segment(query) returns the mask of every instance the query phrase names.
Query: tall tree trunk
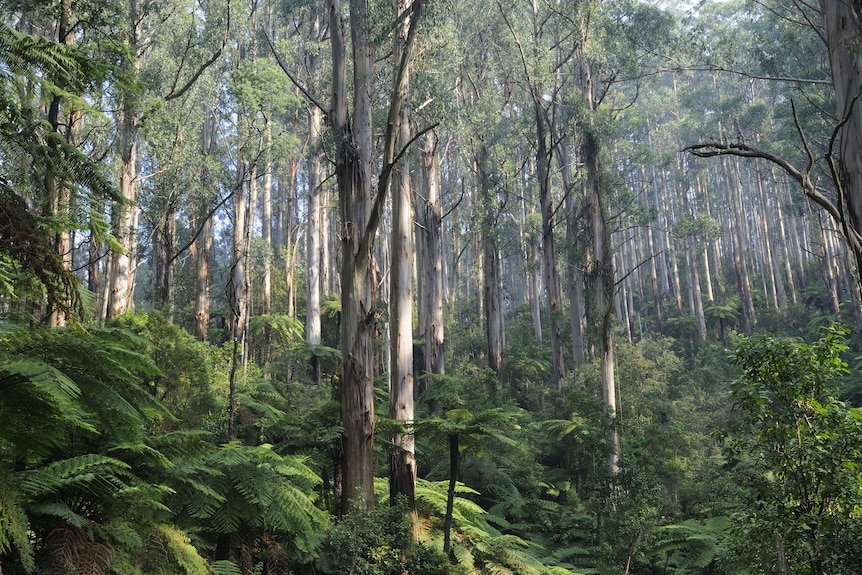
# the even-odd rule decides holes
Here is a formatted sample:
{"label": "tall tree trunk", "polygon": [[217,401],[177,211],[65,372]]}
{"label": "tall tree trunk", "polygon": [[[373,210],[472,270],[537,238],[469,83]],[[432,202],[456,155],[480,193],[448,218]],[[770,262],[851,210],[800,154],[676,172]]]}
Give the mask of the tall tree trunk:
{"label": "tall tree trunk", "polygon": [[233,441],[237,437],[235,424],[236,412],[236,382],[237,374],[247,361],[246,340],[248,316],[248,281],[247,270],[248,262],[249,216],[250,212],[249,199],[253,170],[241,154],[238,163],[238,191],[234,198],[233,223],[234,227],[229,287],[228,292],[229,318],[228,322],[230,337],[232,344],[232,356],[228,405],[228,438]]}
{"label": "tall tree trunk", "polygon": [[425,240],[423,267],[424,298],[426,307],[426,320],[424,336],[425,348],[425,368],[428,373],[443,375],[445,370],[445,348],[443,308],[444,304],[443,250],[442,239],[442,207],[440,197],[440,171],[436,153],[437,141],[435,132],[429,132],[425,139],[421,154],[421,167],[423,174],[422,180],[425,184],[425,224],[422,230]]}
{"label": "tall tree trunk", "polygon": [[495,207],[496,199],[490,178],[488,152],[486,145],[483,141],[479,146],[476,164],[478,173],[480,192],[485,214],[481,234],[482,256],[482,286],[483,294],[481,301],[484,312],[487,343],[488,347],[488,365],[501,382],[503,377],[503,353],[504,343],[503,304],[501,287],[499,251],[496,234],[496,212]]}
{"label": "tall tree trunk", "polygon": [[295,306],[296,292],[294,271],[296,263],[296,255],[300,242],[298,238],[293,238],[296,232],[297,208],[297,178],[300,162],[298,158],[292,158],[288,163],[288,174],[283,201],[284,208],[283,235],[281,246],[287,295],[286,310],[287,316],[295,317]]}
{"label": "tall tree trunk", "polygon": [[783,261],[786,280],[791,304],[797,304],[797,295],[792,263],[791,262],[791,249],[792,238],[789,237],[786,224],[783,206],[781,200],[781,192],[780,188],[778,192],[775,196],[775,209],[779,225],[779,229],[781,240],[781,258]]}
{"label": "tall tree trunk", "polygon": [[153,230],[153,255],[152,262],[154,286],[154,307],[163,312],[170,322],[172,315],[174,276],[173,256],[176,233],[176,213],[175,198],[172,192],[163,189],[160,196],[164,198],[164,205],[160,207],[162,212],[160,220]]}
{"label": "tall tree trunk", "polygon": [[602,186],[598,144],[593,133],[588,128],[583,135],[581,158],[586,166],[591,229],[592,235],[593,265],[589,273],[595,300],[595,316],[597,321],[602,395],[606,409],[611,419],[611,424],[608,432],[609,454],[608,464],[611,474],[615,475],[619,469],[619,438],[616,420],[616,391],[613,340],[611,325],[615,281],[609,231],[607,230],[605,200]]}
{"label": "tall tree trunk", "polygon": [[[308,163],[308,220],[306,230],[306,341],[311,346],[321,345],[321,290],[324,285],[321,276],[324,264],[321,260],[323,248],[327,241],[324,235],[324,215],[322,207],[323,185],[323,173],[321,139],[323,124],[323,110],[312,102],[309,109],[309,120],[307,141]],[[323,40],[322,35],[326,27],[316,7],[312,7],[308,38],[313,47],[305,53],[309,77],[316,82],[320,77],[320,53],[316,48]],[[321,369],[318,354],[312,354],[310,361],[311,378],[315,385],[321,385]]]}
{"label": "tall tree trunk", "polygon": [[[134,287],[137,253],[137,233],[139,213],[137,203],[137,154],[137,141],[138,117],[137,102],[131,87],[120,98],[119,122],[117,127],[120,150],[121,172],[119,186],[123,203],[115,204],[112,213],[112,223],[116,239],[121,249],[112,252],[110,259],[108,317],[116,317],[131,309],[133,305]],[[136,77],[140,74],[141,61],[139,41],[140,36],[139,29],[142,20],[141,11],[137,0],[132,0],[127,10],[125,25],[131,52],[132,61],[127,63],[130,68],[129,73]]]}
{"label": "tall tree trunk", "polygon": [[[695,249],[695,239],[692,234],[684,238],[686,265],[688,275],[689,291],[691,300],[690,303],[691,312],[695,315],[698,325],[698,334],[701,341],[706,341],[707,335],[705,316],[703,306],[697,257]],[[691,215],[691,211],[689,208],[687,191],[683,189],[682,196],[682,204],[684,215]]]}
{"label": "tall tree trunk", "polygon": [[555,389],[562,390],[565,374],[563,361],[562,340],[559,324],[559,316],[561,304],[558,288],[559,282],[554,234],[554,207],[551,195],[550,166],[552,150],[548,149],[548,131],[543,114],[542,99],[537,87],[533,87],[534,111],[538,146],[536,154],[537,168],[537,175],[539,182],[542,223],[542,258],[546,291],[548,297],[550,333],[554,369],[553,378]]}
{"label": "tall tree trunk", "polygon": [[[611,476],[618,474],[620,444],[617,421],[613,334],[611,327],[615,281],[609,231],[606,220],[607,216],[601,170],[599,144],[592,124],[592,113],[581,127],[581,159],[586,169],[586,197],[590,225],[592,256],[588,273],[594,300],[593,312],[596,324],[601,372],[601,387],[604,404],[611,421],[608,431],[608,465]],[[594,80],[590,63],[582,47],[578,53],[581,95],[589,111],[594,114],[596,108]],[[588,42],[589,31],[583,22],[584,45]]]}
{"label": "tall tree trunk", "polygon": [[368,223],[371,206],[372,127],[370,97],[373,72],[374,50],[369,37],[366,6],[361,0],[350,0],[350,14],[354,61],[353,74],[354,120],[350,123],[346,82],[347,58],[340,0],[330,0],[329,11],[333,66],[333,88],[331,120],[336,148],[336,168],[342,224],[342,316],[341,329],[342,372],[340,386],[342,438],[342,474],[343,480],[341,510],[345,512],[353,506],[356,497],[363,508],[371,509],[374,499],[372,454],[375,421],[373,395],[374,353],[379,318],[371,300],[372,283],[371,262],[372,239],[367,234],[376,234],[376,225],[369,230]]}
{"label": "tall tree trunk", "polygon": [[742,220],[740,192],[738,181],[733,177],[736,171],[731,169],[730,160],[723,162],[725,182],[725,189],[729,201],[732,220],[733,258],[733,263],[742,305],[742,317],[743,327],[746,333],[751,333],[756,323],[756,319],[747,261],[745,255],[748,248],[748,242],[741,229]]}
{"label": "tall tree trunk", "polygon": [[840,150],[837,164],[840,171],[839,182],[834,182],[842,188],[839,197],[843,201],[848,220],[845,224],[849,229],[842,229],[855,256],[857,269],[862,269],[862,242],[858,239],[862,228],[862,104],[859,100],[862,93],[862,15],[858,3],[845,0],[821,0],[820,4],[826,35],[832,79],[837,102],[837,116],[843,123],[840,129]]}
{"label": "tall tree trunk", "polygon": [[126,100],[119,125],[119,139],[121,147],[121,161],[122,171],[120,179],[120,193],[124,203],[115,204],[112,216],[115,235],[120,248],[111,253],[109,282],[110,288],[108,310],[109,318],[115,318],[132,308],[137,247],[138,210],[137,201],[137,162],[136,119],[130,103]]}
{"label": "tall tree trunk", "polygon": [[[307,292],[306,301],[306,342],[312,346],[318,346],[321,342],[321,248],[322,232],[321,228],[322,212],[321,206],[322,170],[320,155],[319,140],[323,117],[322,110],[313,105],[309,112],[309,132],[308,139],[309,161],[308,180],[309,195],[307,233],[306,265]],[[316,354],[311,354],[311,372],[314,383],[319,386],[321,376],[319,361]]]}
{"label": "tall tree trunk", "polygon": [[375,104],[375,48],[370,32],[366,0],[350,0],[350,24],[353,60],[353,118],[348,114],[347,57],[340,0],[329,0],[329,31],[332,48],[332,97],[329,117],[335,146],[335,165],[341,215],[342,261],[341,286],[342,303],[341,346],[342,357],[340,386],[343,463],[343,487],[341,510],[346,512],[358,498],[362,507],[370,510],[374,501],[373,479],[374,409],[373,384],[378,314],[372,300],[374,274],[372,252],[393,167],[396,159],[397,125],[399,119],[408,61],[420,16],[421,0],[415,0],[402,58],[395,75],[386,124],[381,171],[377,178],[377,190],[372,204],[372,167],[379,165],[373,153],[372,109]]}
{"label": "tall tree trunk", "polygon": [[[71,194],[67,185],[56,172],[54,166],[48,166],[45,177],[45,184],[48,194],[47,215],[54,217],[60,221],[69,220],[72,213]],[[71,145],[76,145],[76,124],[81,115],[73,110],[61,119],[63,113],[60,95],[54,95],[49,107],[47,119],[52,131],[62,134],[64,122],[66,126],[64,137]],[[69,45],[76,43],[76,34],[70,29],[71,21],[71,0],[60,0],[60,16],[57,28],[57,41],[62,44]],[[72,239],[70,230],[64,229],[54,234],[54,246],[61,259],[64,270],[72,271]],[[68,320],[65,309],[48,309],[48,324],[55,327],[65,326]],[[48,145],[56,148],[57,144],[54,140],[50,140]],[[59,88],[64,88],[63,84],[58,84]],[[62,306],[68,306],[68,300]]]}
{"label": "tall tree trunk", "polygon": [[[212,234],[212,216],[208,213],[201,225],[201,230],[193,245],[193,259],[195,266],[194,312],[194,336],[201,341],[207,341],[211,301],[209,293],[210,274],[209,269],[210,265],[213,239]],[[201,127],[201,151],[204,161],[199,180],[202,191],[207,189],[211,183],[211,176],[209,168],[209,160],[214,144],[215,118],[211,110],[207,110],[206,116]]]}
{"label": "tall tree trunk", "polygon": [[209,269],[212,247],[212,218],[207,216],[199,235],[195,242],[195,279],[194,312],[195,316],[194,323],[194,336],[202,342],[207,340],[210,310],[209,281]]}
{"label": "tall tree trunk", "polygon": [[272,144],[272,128],[270,122],[266,122],[265,129],[266,146],[263,179],[263,195],[261,203],[261,228],[263,244],[269,249],[264,256],[261,284],[261,314],[272,314],[272,256],[274,252],[273,237],[273,217],[272,208],[273,164],[271,156]]}
{"label": "tall tree trunk", "polygon": [[[413,329],[413,264],[415,253],[413,234],[413,208],[409,154],[405,154],[393,171],[392,186],[392,211],[390,289],[391,352],[389,417],[404,424],[409,428],[393,437],[393,451],[390,456],[390,503],[394,504],[399,496],[406,498],[414,539],[418,539],[418,518],[415,499],[415,486],[417,473],[414,435],[409,426],[413,425],[414,413]],[[399,24],[396,29],[393,52],[396,70],[407,55],[404,51],[410,21],[407,0],[398,0]],[[411,138],[407,100],[409,72],[405,72],[402,89],[392,97],[402,98],[397,122],[397,146],[404,148]]]}

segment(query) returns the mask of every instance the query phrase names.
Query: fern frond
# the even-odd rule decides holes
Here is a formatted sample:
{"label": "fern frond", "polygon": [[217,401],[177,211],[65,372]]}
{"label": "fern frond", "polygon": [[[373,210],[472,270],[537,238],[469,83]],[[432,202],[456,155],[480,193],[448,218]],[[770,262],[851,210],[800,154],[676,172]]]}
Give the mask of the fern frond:
{"label": "fern frond", "polygon": [[20,492],[14,488],[10,481],[11,475],[7,469],[0,469],[0,557],[15,549],[26,572],[31,573],[35,568],[34,552],[28,535],[29,527],[29,522],[23,507],[23,502]]}
{"label": "fern frond", "polygon": [[215,575],[243,575],[242,572],[237,564],[231,561],[223,560],[215,561],[212,566]]}
{"label": "fern frond", "polygon": [[452,548],[452,552],[458,566],[470,572],[473,572],[475,568],[475,558],[473,554],[466,546],[460,545],[456,545]]}
{"label": "fern frond", "polygon": [[67,525],[78,528],[84,528],[88,526],[87,519],[71,510],[67,504],[60,502],[38,502],[32,503],[28,506],[30,514],[36,516],[52,516],[60,519]]}
{"label": "fern frond", "polygon": [[0,363],[0,418],[4,423],[0,429],[0,441],[12,446],[14,457],[25,460],[39,459],[47,455],[50,449],[64,441],[67,429],[73,427],[92,432],[96,429],[86,418],[86,414],[79,404],[80,390],[74,381],[55,367],[38,358],[16,356],[12,355],[9,360]]}
{"label": "fern frond", "polygon": [[158,527],[158,529],[166,548],[173,559],[186,575],[210,575],[210,569],[208,564],[198,551],[191,543],[187,535],[176,526],[163,524]]}
{"label": "fern frond", "polygon": [[95,575],[106,575],[109,571],[114,555],[113,547],[105,543],[91,541],[84,530],[77,528],[58,528],[51,531],[46,538],[46,561],[49,566],[48,572],[56,572],[89,573]]}

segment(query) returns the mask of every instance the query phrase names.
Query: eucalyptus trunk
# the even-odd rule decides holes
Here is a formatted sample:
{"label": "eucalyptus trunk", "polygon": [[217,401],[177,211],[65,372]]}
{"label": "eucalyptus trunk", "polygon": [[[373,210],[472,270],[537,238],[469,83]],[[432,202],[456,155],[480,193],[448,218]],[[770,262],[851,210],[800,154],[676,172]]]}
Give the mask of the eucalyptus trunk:
{"label": "eucalyptus trunk", "polygon": [[553,381],[555,389],[562,390],[565,375],[562,338],[559,325],[559,317],[561,305],[559,289],[559,281],[554,234],[554,207],[551,195],[550,166],[552,152],[548,147],[548,131],[543,112],[540,95],[534,87],[534,112],[538,145],[536,154],[537,168],[537,175],[539,183],[542,224],[542,259],[546,292],[548,297],[550,333],[553,362]]}
{"label": "eucalyptus trunk", "polygon": [[[394,504],[399,496],[407,500],[409,518],[414,531],[414,538],[418,538],[418,518],[415,499],[416,469],[415,441],[412,429],[414,414],[413,327],[413,266],[415,255],[413,232],[413,207],[409,155],[407,153],[394,168],[392,180],[392,211],[390,289],[391,350],[389,417],[406,426],[393,437],[393,451],[390,456],[390,503]],[[397,121],[396,145],[404,149],[410,141],[411,135],[407,99],[409,71],[405,71],[401,90],[392,97],[401,99]],[[393,50],[396,70],[407,55],[404,50],[410,22],[406,0],[398,0],[399,23],[397,27]]]}
{"label": "eucalyptus trunk", "polygon": [[207,341],[210,311],[209,280],[209,270],[213,240],[212,235],[212,217],[207,217],[203,224],[199,235],[194,244],[195,279],[194,300],[194,336],[201,341]]}
{"label": "eucalyptus trunk", "polygon": [[[306,342],[313,347],[321,344],[321,254],[322,232],[321,228],[322,212],[321,206],[322,172],[320,144],[320,136],[323,118],[322,110],[313,105],[309,112],[308,151],[309,155],[308,184],[309,193],[308,216],[306,231],[306,277],[307,283],[306,306]],[[313,381],[319,386],[321,377],[319,361],[316,354],[312,354],[310,367]]]}
{"label": "eucalyptus trunk", "polygon": [[581,158],[586,166],[590,224],[591,224],[593,260],[589,276],[594,298],[594,311],[598,334],[598,343],[601,372],[601,388],[603,401],[611,422],[608,433],[609,452],[608,463],[610,474],[615,475],[619,469],[619,455],[620,443],[616,419],[616,387],[614,357],[614,344],[611,322],[613,311],[615,281],[609,231],[607,227],[605,198],[601,177],[598,143],[595,136],[589,129],[583,135]]}
{"label": "eucalyptus trunk", "polygon": [[263,270],[260,289],[261,303],[261,314],[272,314],[272,276],[273,228],[272,196],[273,184],[273,163],[270,157],[272,146],[272,128],[269,121],[265,126],[266,150],[265,154],[266,158],[263,176],[263,195],[261,203],[261,231],[263,244],[269,248],[263,259]]}
{"label": "eucalyptus trunk", "polygon": [[855,257],[857,269],[862,269],[862,242],[859,237],[862,230],[862,104],[859,100],[862,93],[862,14],[857,3],[844,0],[821,0],[820,4],[826,36],[833,84],[837,102],[837,116],[842,123],[840,127],[840,147],[837,167],[839,178],[835,183],[842,188],[840,196],[843,200],[848,222],[842,222],[842,231],[847,239]]}
{"label": "eucalyptus trunk", "polygon": [[477,304],[481,304],[480,311],[484,311],[488,356],[488,366],[496,374],[498,381],[502,381],[503,371],[504,328],[503,317],[503,302],[501,286],[501,270],[498,243],[496,233],[496,200],[491,182],[489,167],[488,151],[485,143],[480,143],[476,163],[479,181],[480,197],[484,214],[481,233],[482,265],[482,298],[477,298]]}
{"label": "eucalyptus trunk", "polygon": [[440,195],[440,175],[439,162],[436,154],[437,138],[435,132],[430,132],[425,138],[424,146],[421,151],[421,167],[423,174],[422,180],[425,184],[425,224],[422,230],[424,236],[423,281],[424,285],[423,296],[426,309],[424,338],[425,346],[425,368],[428,373],[442,375],[445,371],[445,338],[443,309],[444,305],[443,244],[442,207]]}
{"label": "eucalyptus trunk", "polygon": [[115,203],[112,215],[114,232],[119,248],[111,252],[109,280],[109,290],[108,317],[115,318],[132,308],[137,247],[138,210],[137,201],[137,163],[136,120],[135,115],[131,108],[132,104],[125,100],[125,108],[121,113],[118,136],[121,148],[121,160],[120,193],[123,203]]}
{"label": "eucalyptus trunk", "polygon": [[[128,88],[120,97],[119,121],[117,127],[117,138],[120,148],[120,172],[119,189],[122,201],[114,204],[112,214],[112,225],[119,249],[112,251],[109,268],[107,313],[110,318],[119,316],[132,308],[133,302],[137,252],[137,234],[139,211],[137,203],[138,154],[137,143],[139,115],[137,108],[137,100],[133,93],[133,88]],[[141,8],[136,0],[132,0],[125,15],[126,32],[130,46],[130,55],[131,61],[126,63],[127,72],[137,79],[142,64],[138,46],[142,16]]]}
{"label": "eucalyptus trunk", "polygon": [[[342,312],[341,329],[341,374],[340,385],[342,440],[342,512],[346,512],[358,501],[361,507],[370,510],[374,502],[374,485],[373,450],[375,426],[374,397],[374,365],[379,317],[372,298],[374,274],[373,249],[392,172],[396,159],[397,126],[402,104],[407,65],[420,16],[421,0],[414,0],[403,54],[395,74],[389,105],[381,164],[375,158],[372,110],[375,105],[375,47],[367,18],[369,10],[366,0],[350,0],[350,23],[353,79],[352,98],[348,94],[347,81],[348,59],[340,0],[329,0],[329,31],[332,50],[332,94],[329,118],[335,149],[335,166],[341,217],[342,264],[341,281]],[[372,166],[381,165],[376,192],[372,188]],[[349,114],[348,103],[352,99],[354,112]]]}

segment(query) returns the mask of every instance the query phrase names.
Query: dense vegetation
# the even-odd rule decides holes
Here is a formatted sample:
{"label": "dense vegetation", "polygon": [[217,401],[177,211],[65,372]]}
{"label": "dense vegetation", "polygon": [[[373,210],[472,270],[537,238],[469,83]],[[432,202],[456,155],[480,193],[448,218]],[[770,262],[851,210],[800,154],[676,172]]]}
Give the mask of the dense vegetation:
{"label": "dense vegetation", "polygon": [[859,72],[843,69],[831,25],[837,6],[766,1],[667,6],[632,1],[524,2],[314,2],[0,0],[0,539],[0,574],[312,574],[853,574],[862,562],[862,394],[857,353],[862,347],[860,190],[854,158]]}

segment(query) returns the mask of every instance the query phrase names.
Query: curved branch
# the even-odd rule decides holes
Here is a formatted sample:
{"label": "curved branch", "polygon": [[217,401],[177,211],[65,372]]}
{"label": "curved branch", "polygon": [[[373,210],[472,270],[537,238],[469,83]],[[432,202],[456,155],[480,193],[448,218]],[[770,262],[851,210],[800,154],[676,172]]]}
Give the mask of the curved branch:
{"label": "curved branch", "polygon": [[[805,195],[825,210],[840,225],[843,219],[842,210],[827,195],[825,190],[816,186],[811,180],[807,172],[802,172],[783,158],[775,154],[740,143],[707,142],[686,147],[682,151],[687,152],[697,157],[733,156],[762,159],[770,162],[782,168],[787,174],[801,185]],[[848,230],[847,238],[855,249],[862,246],[862,237],[857,230]]]}
{"label": "curved branch", "polygon": [[311,94],[294,76],[289,70],[287,66],[278,54],[272,41],[268,34],[264,30],[264,35],[274,57],[279,66],[293,84],[300,90],[307,100],[322,111],[323,111],[324,116],[328,115],[329,110],[315,99]]}
{"label": "curved branch", "polygon": [[229,0],[227,6],[227,15],[225,29],[225,33],[222,39],[221,45],[212,56],[211,58],[204,62],[186,83],[180,89],[176,90],[176,78],[170,93],[163,98],[166,102],[183,96],[197,81],[204,72],[220,57],[229,37],[231,21],[231,5]]}
{"label": "curved branch", "polygon": [[397,124],[403,102],[403,95],[407,72],[420,21],[423,6],[421,0],[414,0],[408,9],[412,15],[404,44],[402,50],[402,55],[397,67],[390,98],[390,105],[387,117],[387,124],[384,143],[383,166],[377,184],[377,191],[358,251],[359,258],[363,258],[369,253],[369,248],[380,220],[392,170],[396,164],[414,141],[430,130],[435,128],[436,124],[432,125],[413,136],[402,148],[397,154],[395,151],[397,136],[395,128]]}

